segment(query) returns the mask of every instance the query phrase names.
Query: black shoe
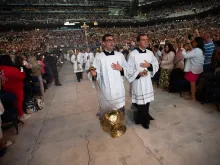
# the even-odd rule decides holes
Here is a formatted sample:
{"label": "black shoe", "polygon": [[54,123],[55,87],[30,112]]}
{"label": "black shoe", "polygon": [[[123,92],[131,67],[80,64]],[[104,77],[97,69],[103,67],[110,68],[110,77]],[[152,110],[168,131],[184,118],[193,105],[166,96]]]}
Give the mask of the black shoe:
{"label": "black shoe", "polygon": [[149,120],[154,120],[154,119],[150,114],[149,116]]}
{"label": "black shoe", "polygon": [[149,124],[141,124],[145,129],[149,129]]}
{"label": "black shoe", "polygon": [[4,156],[5,155],[7,151],[7,147],[3,147],[5,148],[0,149],[0,158]]}
{"label": "black shoe", "polygon": [[62,84],[58,83],[60,84],[54,84],[57,86],[62,86]]}

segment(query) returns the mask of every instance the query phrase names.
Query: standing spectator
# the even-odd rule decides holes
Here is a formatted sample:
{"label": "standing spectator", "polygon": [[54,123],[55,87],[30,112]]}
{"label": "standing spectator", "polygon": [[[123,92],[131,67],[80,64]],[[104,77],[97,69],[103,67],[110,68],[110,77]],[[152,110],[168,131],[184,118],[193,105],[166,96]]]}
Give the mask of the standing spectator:
{"label": "standing spectator", "polygon": [[59,77],[57,68],[56,63],[57,65],[57,60],[55,56],[53,54],[47,55],[45,58],[45,64],[46,62],[51,69],[53,74],[53,76],[55,80],[55,85],[58,86],[62,86],[62,85],[59,81]]}
{"label": "standing spectator", "polygon": [[195,96],[196,90],[196,82],[199,77],[200,73],[204,72],[203,71],[204,59],[204,53],[205,51],[204,46],[204,42],[202,38],[200,37],[196,37],[192,42],[192,43],[189,42],[190,49],[192,49],[190,52],[182,51],[182,53],[185,59],[187,59],[184,70],[186,72],[185,77],[190,83],[191,87],[191,98],[194,102],[196,100]]}
{"label": "standing spectator", "polygon": [[164,54],[162,58],[162,61],[160,67],[161,67],[160,78],[159,82],[160,86],[167,89],[169,86],[169,84],[170,74],[174,66],[175,51],[172,44],[171,43],[167,43],[167,45],[166,43],[164,47],[165,51],[164,49]]}
{"label": "standing spectator", "polygon": [[[215,46],[211,38],[209,33],[203,33],[204,44],[205,54],[204,64],[203,69],[204,67],[204,72],[211,72],[213,71],[213,67],[211,63],[212,63],[212,57],[214,50]],[[200,36],[199,31],[196,29],[195,31],[197,36]]]}
{"label": "standing spectator", "polygon": [[153,46],[153,51],[154,55],[157,59],[159,63],[161,62],[162,58],[162,54],[160,50],[159,49],[159,45],[158,44]]}
{"label": "standing spectator", "polygon": [[177,47],[176,52],[177,52],[174,59],[174,68],[179,68],[183,70],[184,68],[184,56],[182,54],[181,43],[179,43],[181,42],[177,43]]}
{"label": "standing spectator", "polygon": [[205,50],[205,54],[204,69],[205,73],[206,71],[210,71],[210,68],[212,71],[213,66],[212,68],[211,61],[215,46],[209,34],[207,33],[205,33],[203,37],[205,42],[204,46]]}

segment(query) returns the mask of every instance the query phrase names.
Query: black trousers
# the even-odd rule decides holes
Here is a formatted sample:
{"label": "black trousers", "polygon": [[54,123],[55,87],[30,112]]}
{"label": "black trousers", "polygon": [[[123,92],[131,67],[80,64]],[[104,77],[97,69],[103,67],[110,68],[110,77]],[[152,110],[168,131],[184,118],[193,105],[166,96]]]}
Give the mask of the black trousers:
{"label": "black trousers", "polygon": [[81,78],[82,80],[82,72],[78,72],[77,71],[76,76],[79,83]]}
{"label": "black trousers", "polygon": [[155,120],[150,116],[149,111],[150,101],[149,103],[141,105],[133,104],[137,109],[138,110],[134,112],[134,119],[136,124],[143,124],[147,125],[145,124],[149,125],[150,124],[150,120]]}
{"label": "black trousers", "polygon": [[58,71],[53,71],[54,81],[55,79],[55,85],[61,84],[60,83],[59,78]]}
{"label": "black trousers", "polygon": [[123,106],[123,107],[119,109],[125,116],[125,106]]}
{"label": "black trousers", "polygon": [[85,70],[86,64],[87,63],[83,63],[82,68],[83,66],[83,70]]}
{"label": "black trousers", "polygon": [[58,76],[54,76],[55,81],[55,85],[60,84]]}

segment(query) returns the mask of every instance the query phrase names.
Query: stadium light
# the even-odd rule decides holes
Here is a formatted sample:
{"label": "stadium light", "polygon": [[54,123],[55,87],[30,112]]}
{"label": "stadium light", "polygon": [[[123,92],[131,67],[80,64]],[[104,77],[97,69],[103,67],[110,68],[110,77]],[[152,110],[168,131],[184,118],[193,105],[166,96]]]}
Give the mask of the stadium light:
{"label": "stadium light", "polygon": [[64,25],[75,25],[79,23],[81,22],[72,22],[74,23],[65,22]]}

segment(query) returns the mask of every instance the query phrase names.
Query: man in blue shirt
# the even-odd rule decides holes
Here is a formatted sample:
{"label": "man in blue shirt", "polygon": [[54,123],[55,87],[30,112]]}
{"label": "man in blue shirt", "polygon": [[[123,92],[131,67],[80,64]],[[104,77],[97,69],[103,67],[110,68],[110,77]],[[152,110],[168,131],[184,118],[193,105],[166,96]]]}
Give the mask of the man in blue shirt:
{"label": "man in blue shirt", "polygon": [[[204,67],[204,72],[210,72],[214,71],[211,69],[213,69],[212,62],[212,58],[215,46],[210,36],[211,35],[207,33],[203,33],[202,38],[203,36],[204,41],[205,55],[204,65],[203,69]],[[196,29],[195,31],[197,36],[200,36],[199,31]]]}

